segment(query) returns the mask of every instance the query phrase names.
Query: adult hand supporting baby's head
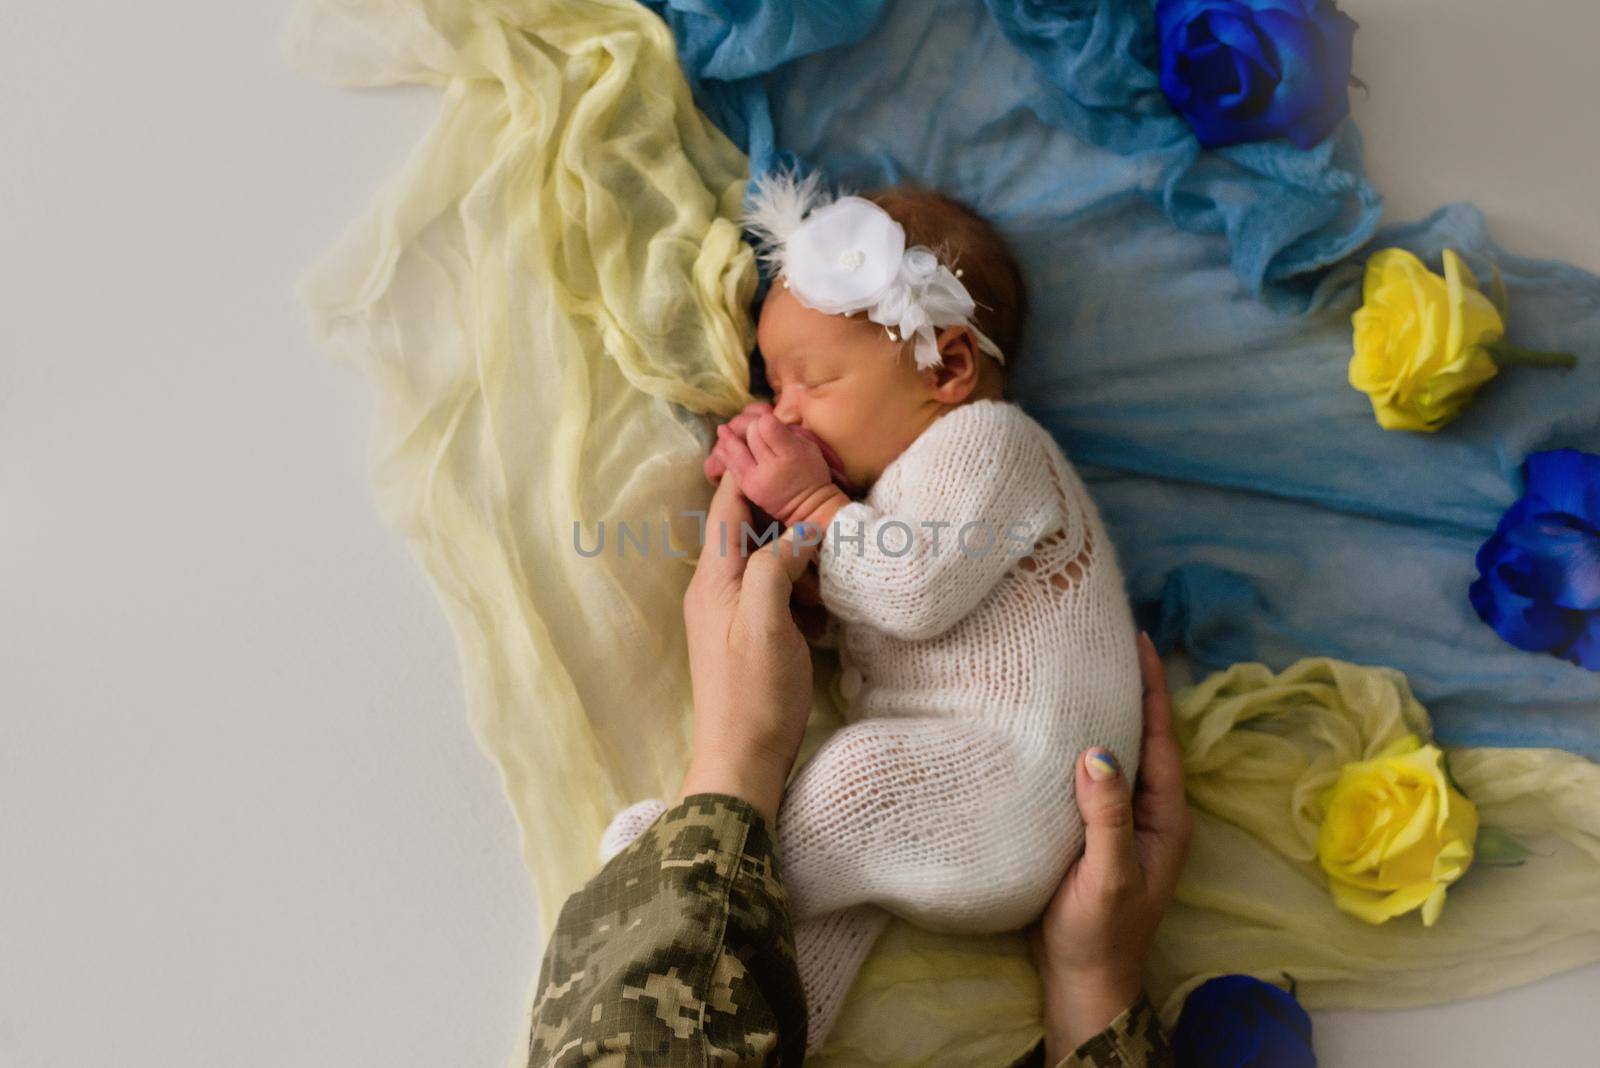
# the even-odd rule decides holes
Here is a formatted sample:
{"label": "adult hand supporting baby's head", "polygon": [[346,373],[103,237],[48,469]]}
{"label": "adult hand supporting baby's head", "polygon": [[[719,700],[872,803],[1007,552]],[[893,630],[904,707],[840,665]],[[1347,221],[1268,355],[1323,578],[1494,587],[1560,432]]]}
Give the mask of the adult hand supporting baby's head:
{"label": "adult hand supporting baby's head", "polygon": [[1084,855],[1070,869],[1031,936],[1031,949],[1044,986],[1047,1063],[1057,1064],[1133,1004],[1141,991],[1143,966],[1161,918],[1173,898],[1188,850],[1192,827],[1184,791],[1181,752],[1173,731],[1170,700],[1161,659],[1146,635],[1139,634],[1139,655],[1144,686],[1143,727],[1137,789],[1132,791],[1115,758],[1107,749],[1087,749],[1075,763],[1076,795],[1086,834]]}
{"label": "adult hand supporting baby's head", "polygon": [[732,473],[722,477],[709,507],[699,561],[683,602],[694,699],[693,753],[680,797],[706,792],[730,794],[748,801],[774,825],[787,778],[801,745],[811,702],[812,668],[809,647],[789,611],[792,586],[816,554],[814,544],[798,544],[791,534],[752,551],[745,549],[743,532],[752,515]]}

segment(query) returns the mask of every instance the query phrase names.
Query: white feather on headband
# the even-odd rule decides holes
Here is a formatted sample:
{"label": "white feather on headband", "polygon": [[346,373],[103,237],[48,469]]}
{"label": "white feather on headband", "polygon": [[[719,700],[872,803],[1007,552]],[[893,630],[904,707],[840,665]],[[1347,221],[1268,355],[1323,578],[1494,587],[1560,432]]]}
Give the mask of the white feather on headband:
{"label": "white feather on headband", "polygon": [[950,325],[967,325],[982,349],[1004,364],[1001,349],[970,321],[976,304],[958,277],[925,246],[906,247],[904,228],[879,205],[853,194],[835,197],[822,189],[820,171],[801,179],[795,171],[778,169],[754,179],[749,190],[742,223],[756,238],[758,255],[802,304],[825,313],[846,315],[865,310],[869,319],[887,327],[890,340],[916,338],[915,362],[919,371],[942,364],[934,329]]}
{"label": "white feather on headband", "polygon": [[785,247],[790,235],[800,227],[805,216],[811,209],[832,199],[821,187],[821,172],[814,172],[802,180],[795,171],[781,169],[768,172],[752,181],[742,221],[744,228],[757,237],[757,254],[769,265],[774,276],[784,273]]}

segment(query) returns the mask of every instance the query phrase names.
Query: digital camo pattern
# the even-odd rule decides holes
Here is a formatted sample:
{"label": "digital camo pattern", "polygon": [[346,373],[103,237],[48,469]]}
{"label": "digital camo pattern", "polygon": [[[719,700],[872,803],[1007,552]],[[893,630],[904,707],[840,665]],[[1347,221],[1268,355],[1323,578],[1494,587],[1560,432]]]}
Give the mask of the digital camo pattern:
{"label": "digital camo pattern", "polygon": [[[541,968],[529,1047],[529,1067],[601,1065],[617,1068],[648,1065],[798,1066],[803,1060],[806,1022],[787,901],[766,822],[748,803],[727,795],[697,794],[667,811],[564,904]],[[1042,1043],[1013,1068],[1166,1068],[1173,1063],[1170,1046],[1152,1005],[1143,998],[1057,1066],[1045,1066]]]}
{"label": "digital camo pattern", "polygon": [[727,795],[695,794],[666,812],[564,904],[541,967],[529,1046],[529,1066],[801,1065],[807,1023],[787,903],[766,821],[748,803]]}
{"label": "digital camo pattern", "polygon": [[1140,999],[1104,1029],[1054,1066],[1045,1064],[1043,1042],[1016,1063],[1011,1068],[1170,1068],[1174,1062],[1169,1040],[1150,1001],[1141,995]]}
{"label": "digital camo pattern", "polygon": [[1155,1009],[1148,999],[1142,996],[1135,1004],[1103,1031],[1083,1044],[1058,1068],[1164,1068],[1173,1064],[1173,1056],[1167,1035],[1161,1026]]}

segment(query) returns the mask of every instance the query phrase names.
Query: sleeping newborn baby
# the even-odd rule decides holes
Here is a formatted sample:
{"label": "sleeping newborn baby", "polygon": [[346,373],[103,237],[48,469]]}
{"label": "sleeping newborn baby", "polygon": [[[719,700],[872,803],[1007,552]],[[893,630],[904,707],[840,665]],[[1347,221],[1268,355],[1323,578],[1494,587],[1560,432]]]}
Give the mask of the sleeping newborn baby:
{"label": "sleeping newborn baby", "polygon": [[[787,787],[777,831],[782,875],[790,900],[813,1049],[826,1037],[856,971],[891,913],[933,930],[980,933],[1018,929],[1036,920],[1084,843],[1073,794],[1074,758],[1089,745],[1105,745],[1133,776],[1141,721],[1141,693],[1134,625],[1117,559],[1092,499],[1051,435],[1005,396],[1005,353],[1016,349],[1026,303],[1021,277],[999,232],[959,202],[926,190],[899,188],[821,203],[814,184],[779,172],[758,186],[747,221],[779,275],[762,305],[757,337],[775,404],[755,404],[720,429],[705,471],[714,481],[728,471],[753,505],[819,544],[817,589],[839,651],[846,723],[816,751]],[[603,854],[616,853],[666,806],[646,801],[620,814],[607,833]]]}

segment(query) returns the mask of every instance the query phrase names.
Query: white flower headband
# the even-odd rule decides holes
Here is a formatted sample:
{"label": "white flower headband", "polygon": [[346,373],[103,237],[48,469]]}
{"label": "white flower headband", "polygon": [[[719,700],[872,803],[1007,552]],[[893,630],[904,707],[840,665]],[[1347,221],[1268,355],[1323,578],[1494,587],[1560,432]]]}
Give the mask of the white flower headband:
{"label": "white flower headband", "polygon": [[916,337],[915,362],[919,371],[942,363],[933,328],[959,324],[969,327],[981,348],[1003,364],[1002,350],[970,321],[976,304],[955,272],[940,264],[934,252],[921,244],[907,249],[905,230],[882,208],[868,199],[850,195],[835,197],[820,190],[820,171],[800,180],[792,171],[774,170],[753,181],[742,223],[758,238],[758,254],[782,277],[784,286],[805,306],[830,314],[851,314],[865,309],[869,319],[886,327],[890,340]]}

